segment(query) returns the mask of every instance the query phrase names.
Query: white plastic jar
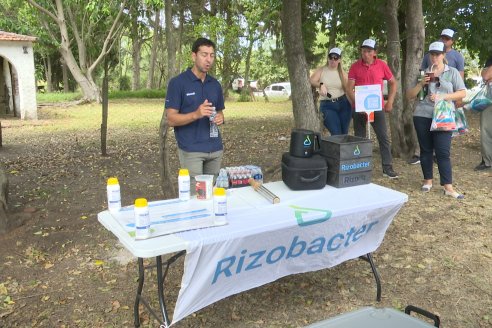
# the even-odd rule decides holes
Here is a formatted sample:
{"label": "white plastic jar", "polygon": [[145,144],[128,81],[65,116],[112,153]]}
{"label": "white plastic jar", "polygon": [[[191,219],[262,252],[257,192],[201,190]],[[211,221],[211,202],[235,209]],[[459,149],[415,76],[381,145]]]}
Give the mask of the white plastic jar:
{"label": "white plastic jar", "polygon": [[188,169],[180,169],[179,172],[178,181],[179,199],[182,201],[186,201],[190,200],[190,177]]}
{"label": "white plastic jar", "polygon": [[145,239],[150,237],[150,218],[147,199],[143,198],[139,198],[135,200],[134,206],[135,224],[135,239]]}
{"label": "white plastic jar", "polygon": [[107,181],[107,194],[108,208],[111,213],[115,213],[119,211],[121,208],[121,198],[120,187],[118,179],[115,177],[110,177]]}
{"label": "white plastic jar", "polygon": [[214,223],[216,225],[223,225],[227,224],[227,201],[226,190],[223,188],[215,188],[214,193],[213,199],[214,201],[214,216],[215,214]]}

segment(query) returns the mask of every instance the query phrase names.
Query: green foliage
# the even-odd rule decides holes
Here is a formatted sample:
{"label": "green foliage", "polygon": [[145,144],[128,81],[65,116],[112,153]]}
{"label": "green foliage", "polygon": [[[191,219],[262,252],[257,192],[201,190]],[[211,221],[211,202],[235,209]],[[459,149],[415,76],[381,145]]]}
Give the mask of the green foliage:
{"label": "green foliage", "polygon": [[37,93],[36,95],[37,101],[39,104],[46,103],[53,103],[68,102],[80,100],[82,96],[80,92],[67,93],[59,92],[53,92],[51,93]]}
{"label": "green foliage", "polygon": [[119,90],[122,91],[127,91],[131,89],[131,80],[129,76],[125,75],[124,75],[118,78],[119,85]]}
{"label": "green foliage", "polygon": [[109,94],[109,99],[114,99],[135,98],[145,98],[150,99],[161,98],[165,98],[166,94],[166,90],[154,89],[140,89],[142,90],[130,91],[110,91]]}

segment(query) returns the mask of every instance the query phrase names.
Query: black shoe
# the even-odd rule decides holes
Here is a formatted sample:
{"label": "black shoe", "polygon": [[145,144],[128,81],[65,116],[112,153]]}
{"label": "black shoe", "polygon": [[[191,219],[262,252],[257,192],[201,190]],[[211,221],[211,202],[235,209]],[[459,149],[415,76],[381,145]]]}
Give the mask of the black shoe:
{"label": "black shoe", "polygon": [[413,155],[412,158],[410,158],[407,162],[407,164],[416,165],[416,164],[420,164],[420,157],[416,155]]}
{"label": "black shoe", "polygon": [[492,166],[487,166],[483,161],[473,169],[476,171],[479,171],[491,169],[492,167]]}
{"label": "black shoe", "polygon": [[383,168],[383,176],[387,177],[391,179],[395,179],[399,177],[397,173],[395,172],[391,166],[388,166]]}

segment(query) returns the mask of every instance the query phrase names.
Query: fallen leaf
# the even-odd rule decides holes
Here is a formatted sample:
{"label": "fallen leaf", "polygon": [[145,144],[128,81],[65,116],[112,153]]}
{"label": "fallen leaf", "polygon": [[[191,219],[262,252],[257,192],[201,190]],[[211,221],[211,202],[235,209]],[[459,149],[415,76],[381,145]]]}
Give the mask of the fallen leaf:
{"label": "fallen leaf", "polygon": [[104,261],[102,260],[95,260],[94,263],[96,266],[100,266],[104,265]]}
{"label": "fallen leaf", "polygon": [[54,266],[54,264],[49,262],[47,262],[46,264],[45,262],[44,268],[47,269],[48,269]]}
{"label": "fallen leaf", "polygon": [[1,285],[0,283],[0,295],[7,295],[8,293],[8,291],[3,282]]}
{"label": "fallen leaf", "polygon": [[87,219],[89,217],[85,216],[81,216],[80,218],[83,220]]}

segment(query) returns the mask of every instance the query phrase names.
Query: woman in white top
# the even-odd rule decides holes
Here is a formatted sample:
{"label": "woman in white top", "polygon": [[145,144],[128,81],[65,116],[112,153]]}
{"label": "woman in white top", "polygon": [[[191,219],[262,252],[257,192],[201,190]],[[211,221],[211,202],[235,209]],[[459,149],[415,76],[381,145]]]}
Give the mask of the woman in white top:
{"label": "woman in white top", "polygon": [[348,134],[348,130],[352,114],[351,105],[345,92],[347,83],[347,74],[343,71],[341,63],[341,54],[342,52],[340,48],[333,48],[328,52],[327,64],[321,67],[317,68],[310,78],[310,82],[313,87],[319,88],[320,100],[320,111],[322,112],[324,124],[329,131],[331,135]]}

